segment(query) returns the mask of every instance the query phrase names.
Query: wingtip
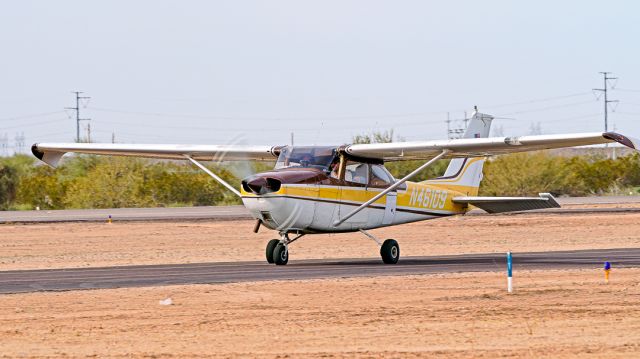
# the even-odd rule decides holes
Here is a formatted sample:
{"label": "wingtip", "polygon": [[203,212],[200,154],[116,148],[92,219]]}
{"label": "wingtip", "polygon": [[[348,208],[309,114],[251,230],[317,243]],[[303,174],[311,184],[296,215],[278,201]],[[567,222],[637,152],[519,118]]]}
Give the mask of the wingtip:
{"label": "wingtip", "polygon": [[44,154],[44,152],[41,152],[38,148],[38,144],[36,143],[31,146],[31,150],[34,156],[40,160],[43,160]]}
{"label": "wingtip", "polygon": [[617,142],[623,145],[636,150],[640,150],[640,145],[639,141],[615,132],[607,132],[603,133],[603,138]]}
{"label": "wingtip", "polygon": [[44,151],[40,149],[38,144],[36,143],[32,145],[31,150],[34,156],[48,165],[54,168],[56,168],[60,160],[65,153],[66,152],[48,151]]}

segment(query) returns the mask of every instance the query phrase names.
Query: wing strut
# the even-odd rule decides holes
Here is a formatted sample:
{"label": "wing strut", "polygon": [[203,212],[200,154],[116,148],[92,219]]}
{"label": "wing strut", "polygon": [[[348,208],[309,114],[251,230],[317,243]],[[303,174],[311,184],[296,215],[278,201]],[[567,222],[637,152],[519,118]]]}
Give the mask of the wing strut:
{"label": "wing strut", "polygon": [[444,149],[442,152],[431,159],[413,171],[403,178],[399,180],[392,185],[381,192],[355,209],[344,217],[338,220],[333,223],[334,227],[338,226],[365,208],[390,192],[394,190],[426,168],[449,153],[450,152],[448,149]]}
{"label": "wing strut", "polygon": [[236,195],[241,198],[241,193],[227,182],[225,181],[207,168],[199,162],[194,159],[188,155],[184,155],[185,159],[186,158],[205,172]]}

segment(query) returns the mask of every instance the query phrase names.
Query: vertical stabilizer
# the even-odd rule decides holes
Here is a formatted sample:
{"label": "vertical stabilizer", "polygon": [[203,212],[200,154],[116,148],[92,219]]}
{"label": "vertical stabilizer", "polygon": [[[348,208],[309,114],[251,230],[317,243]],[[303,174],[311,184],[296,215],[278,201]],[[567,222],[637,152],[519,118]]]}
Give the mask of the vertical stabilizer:
{"label": "vertical stabilizer", "polygon": [[[482,171],[485,158],[481,157],[477,158],[469,157],[465,158],[453,158],[443,176],[426,182],[430,184],[456,187],[455,189],[469,196],[473,196],[477,195],[479,186],[482,179]],[[462,138],[485,138],[489,136],[493,116],[480,113],[475,110],[472,116]]]}

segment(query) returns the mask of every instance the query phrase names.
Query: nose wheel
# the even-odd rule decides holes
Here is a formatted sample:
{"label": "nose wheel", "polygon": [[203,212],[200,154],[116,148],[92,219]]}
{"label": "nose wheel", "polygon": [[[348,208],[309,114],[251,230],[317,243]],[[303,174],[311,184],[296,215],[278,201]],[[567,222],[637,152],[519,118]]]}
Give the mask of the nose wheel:
{"label": "nose wheel", "polygon": [[272,264],[281,265],[286,265],[288,262],[288,245],[305,235],[303,234],[299,234],[294,238],[290,240],[288,233],[282,233],[282,239],[273,239],[268,242],[266,248],[265,252],[266,258],[268,263]]}
{"label": "nose wheel", "polygon": [[287,245],[286,245],[282,243],[278,243],[275,247],[273,251],[273,262],[277,265],[286,265],[288,262],[288,250]]}
{"label": "nose wheel", "polygon": [[276,239],[272,239],[267,243],[266,250],[266,259],[268,263],[272,264],[274,263],[273,256],[274,251],[275,247],[279,244],[280,240]]}

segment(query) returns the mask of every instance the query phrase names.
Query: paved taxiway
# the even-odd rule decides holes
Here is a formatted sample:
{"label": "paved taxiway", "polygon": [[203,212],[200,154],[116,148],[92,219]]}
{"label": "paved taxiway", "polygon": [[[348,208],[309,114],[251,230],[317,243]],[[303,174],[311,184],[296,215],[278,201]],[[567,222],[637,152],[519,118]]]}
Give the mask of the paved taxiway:
{"label": "paved taxiway", "polygon": [[[258,262],[207,263],[156,265],[66,269],[9,271],[0,272],[0,294],[23,292],[118,288],[152,286],[224,283],[254,281],[288,280],[374,276],[385,275],[411,275],[458,272],[501,271],[505,270],[505,255],[501,253],[423,257],[403,257],[397,265],[383,265],[379,259],[315,260],[293,260],[286,266],[276,266]],[[604,261],[612,261],[613,268],[640,267],[640,249],[625,248],[592,250],[522,253],[514,253],[514,271],[522,270],[537,269],[592,269],[601,268]]]}
{"label": "paved taxiway", "polygon": [[245,207],[238,205],[236,206],[213,206],[191,207],[159,208],[128,208],[106,209],[66,210],[15,211],[0,211],[0,223],[36,223],[59,222],[104,222],[111,215],[114,221],[148,221],[185,220],[229,220],[252,219]]}
{"label": "paved taxiway", "polygon": [[[75,210],[10,211],[0,211],[0,223],[36,223],[59,222],[97,222],[106,221],[110,214],[114,221],[162,221],[219,220],[231,220],[252,219],[247,210],[242,206],[204,206],[202,207],[155,208],[129,208],[107,209]],[[556,198],[561,205],[578,205],[611,204],[619,205],[640,203],[640,196],[613,196],[609,197],[578,197]],[[597,208],[593,209],[587,208],[567,209],[563,208],[532,211],[527,213],[534,212],[552,214],[566,214],[603,212],[607,213],[616,212],[640,212],[640,208],[628,207],[618,208]],[[485,214],[482,210],[475,210],[468,213],[472,215]]]}

